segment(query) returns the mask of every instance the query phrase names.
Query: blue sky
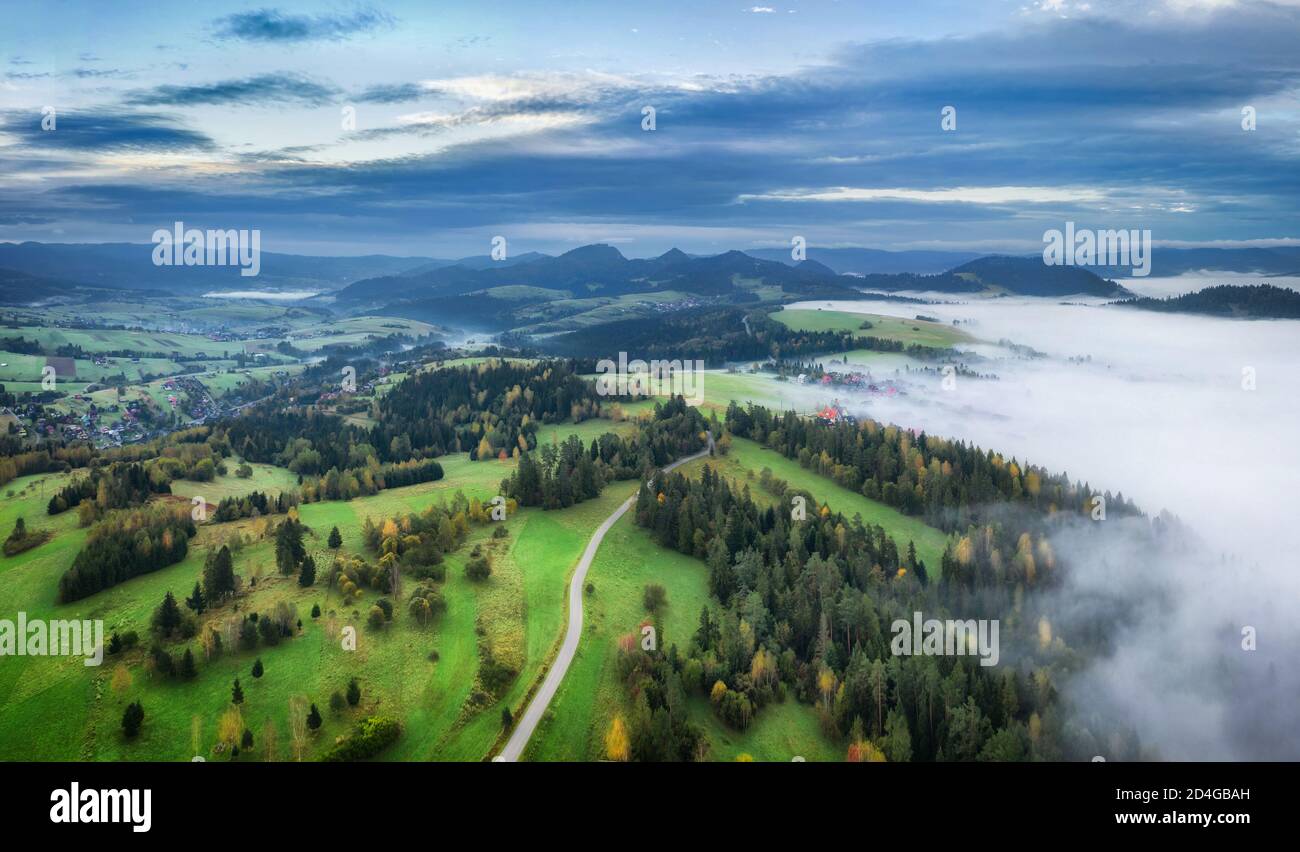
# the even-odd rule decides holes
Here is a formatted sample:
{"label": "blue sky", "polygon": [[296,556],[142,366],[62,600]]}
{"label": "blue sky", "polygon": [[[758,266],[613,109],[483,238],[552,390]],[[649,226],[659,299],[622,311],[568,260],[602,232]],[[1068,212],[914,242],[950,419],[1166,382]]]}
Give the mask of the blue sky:
{"label": "blue sky", "polygon": [[[175,5],[88,2],[0,3],[0,240],[147,242],[157,227],[260,228],[266,250],[327,254],[383,253],[452,256],[483,253],[499,233],[516,253],[609,241],[630,255],[787,245],[796,234],[812,245],[1036,251],[1049,227],[1150,228],[1157,245],[1250,245],[1300,242],[1300,0],[1103,0],[848,2],[605,2],[219,4]],[[956,108],[956,130],[940,127],[945,106]],[[1255,109],[1256,130],[1242,130],[1242,108]],[[656,110],[654,131],[641,129],[646,105]],[[44,107],[54,108],[54,130],[41,128]]]}

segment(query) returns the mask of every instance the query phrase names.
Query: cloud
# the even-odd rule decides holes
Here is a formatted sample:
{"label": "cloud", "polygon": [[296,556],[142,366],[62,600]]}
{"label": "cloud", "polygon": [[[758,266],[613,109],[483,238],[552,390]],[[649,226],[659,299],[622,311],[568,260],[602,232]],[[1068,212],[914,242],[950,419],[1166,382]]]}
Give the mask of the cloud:
{"label": "cloud", "polygon": [[[443,230],[545,222],[647,236],[631,250],[654,254],[672,245],[674,228],[689,251],[720,250],[764,241],[782,245],[798,232],[823,245],[923,246],[1041,245],[1041,233],[1072,219],[1081,227],[1150,227],[1155,241],[1192,243],[1294,238],[1300,215],[1300,172],[1294,169],[1300,123],[1289,94],[1300,88],[1300,62],[1288,38],[1300,25],[1296,8],[1239,4],[1228,10],[1182,15],[1026,19],[1012,26],[957,38],[897,39],[847,46],[795,72],[768,75],[700,76],[542,70],[452,75],[351,87],[346,93],[319,79],[284,73],[197,85],[128,90],[125,104],[149,108],[210,104],[416,104],[399,116],[368,109],[360,132],[338,134],[334,120],[284,139],[263,138],[224,154],[243,163],[238,183],[221,190],[254,210],[285,216],[287,228],[300,228],[299,199],[329,193],[353,240],[376,239],[390,246],[431,226]],[[1259,132],[1240,130],[1240,107],[1249,102],[1259,110]],[[957,107],[957,130],[943,133],[939,113],[946,104]],[[657,108],[657,130],[640,129],[645,104]],[[196,190],[217,179],[197,167],[190,178]]]}
{"label": "cloud", "polygon": [[289,102],[317,106],[331,103],[341,91],[332,85],[319,83],[299,74],[281,72],[197,85],[163,85],[127,94],[125,103],[138,106],[189,106],[223,104],[251,105],[269,101],[278,103]]}
{"label": "cloud", "polygon": [[42,115],[38,113],[13,110],[2,114],[4,135],[14,137],[22,148],[37,152],[49,149],[86,152],[175,151],[211,150],[215,144],[207,135],[180,125],[173,117],[154,113],[127,113],[87,110],[61,111],[56,114],[55,129],[47,131],[41,128]]}
{"label": "cloud", "polygon": [[938,189],[871,188],[837,187],[820,190],[790,190],[758,195],[742,195],[739,200],[816,201],[847,201],[900,200],[934,203],[990,204],[1072,202],[1094,202],[1103,200],[1106,194],[1094,188],[1084,187],[1067,187],[986,186],[982,187],[958,187]]}
{"label": "cloud", "polygon": [[427,88],[417,83],[401,83],[397,84],[382,84],[369,87],[356,97],[356,101],[371,103],[390,104],[408,102],[428,97],[430,93]]}
{"label": "cloud", "polygon": [[290,14],[274,9],[262,9],[253,11],[233,14],[218,19],[214,22],[217,38],[262,42],[303,42],[317,40],[341,40],[362,33],[393,25],[394,21],[387,13],[373,9],[363,9],[347,15],[322,15],[314,16]]}

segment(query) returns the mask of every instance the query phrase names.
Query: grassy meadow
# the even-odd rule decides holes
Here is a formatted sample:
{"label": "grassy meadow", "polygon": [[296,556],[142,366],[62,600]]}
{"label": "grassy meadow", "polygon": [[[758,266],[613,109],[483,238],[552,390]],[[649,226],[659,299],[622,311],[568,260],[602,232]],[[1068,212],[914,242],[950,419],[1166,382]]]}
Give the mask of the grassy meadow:
{"label": "grassy meadow", "polygon": [[[806,331],[852,331],[861,336],[872,336],[904,343],[943,348],[972,340],[966,332],[943,323],[878,315],[819,309],[785,309],[772,314],[772,318],[795,330]],[[865,320],[871,323],[869,330],[860,328]],[[922,313],[924,306],[917,306]]]}

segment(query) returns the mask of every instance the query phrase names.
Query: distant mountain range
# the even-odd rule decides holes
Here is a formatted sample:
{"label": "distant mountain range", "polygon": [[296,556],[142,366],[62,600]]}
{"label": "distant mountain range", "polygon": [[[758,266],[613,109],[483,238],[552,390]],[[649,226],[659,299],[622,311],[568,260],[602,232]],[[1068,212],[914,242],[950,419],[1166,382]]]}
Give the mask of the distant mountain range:
{"label": "distant mountain range", "polygon": [[[918,251],[896,252],[856,248],[808,249],[808,259],[796,264],[787,249],[759,249],[708,256],[689,255],[676,249],[654,258],[627,258],[609,245],[584,246],[555,257],[530,251],[497,262],[486,254],[454,259],[381,255],[326,257],[262,252],[260,275],[244,278],[236,266],[154,266],[151,244],[57,244],[0,242],[0,302],[11,304],[72,297],[85,287],[154,290],[173,295],[196,295],[215,290],[315,290],[344,309],[390,309],[394,315],[426,317],[439,311],[452,315],[484,313],[481,307],[452,306],[448,301],[465,294],[483,292],[503,310],[544,301],[575,300],[668,290],[715,301],[737,303],[796,298],[856,298],[858,289],[889,293],[918,290],[957,294],[991,292],[1058,297],[1081,294],[1119,298],[1129,294],[1105,279],[1129,277],[1129,268],[1044,267],[1040,256],[980,256],[970,252]],[[1153,254],[1154,275],[1175,275],[1204,270],[1275,275],[1300,274],[1300,247],[1232,249],[1156,249]]]}
{"label": "distant mountain range", "polygon": [[123,243],[83,244],[24,243],[0,243],[0,269],[55,281],[61,281],[92,287],[163,290],[175,295],[200,294],[209,290],[290,289],[333,290],[375,274],[393,274],[432,262],[431,258],[376,255],[348,257],[318,257],[261,251],[261,271],[256,277],[242,277],[237,266],[155,266],[152,257],[154,245]]}
{"label": "distant mountain range", "polygon": [[[942,273],[986,254],[978,252],[939,251],[889,251],[866,248],[821,248],[809,247],[806,252],[806,259],[819,263],[839,274],[859,275],[908,273],[924,275]],[[749,249],[746,253],[757,258],[795,265],[790,249]]]}
{"label": "distant mountain range", "polygon": [[672,292],[684,300],[697,299],[736,304],[802,298],[859,299],[854,279],[842,277],[812,260],[794,267],[733,251],[710,257],[691,257],[676,248],[651,259],[628,259],[612,246],[597,244],[574,249],[556,257],[540,256],[509,265],[475,268],[462,264],[442,266],[408,274],[384,276],[359,281],[322,299],[346,310],[363,310],[413,318],[437,317],[482,328],[511,328],[523,324],[520,310],[557,301],[564,303],[531,318],[552,320],[595,307],[601,301],[639,294],[672,300]]}
{"label": "distant mountain range", "polygon": [[1082,295],[1102,297],[1120,297],[1130,295],[1129,291],[1112,281],[1104,279],[1089,269],[1071,266],[1046,266],[1040,257],[987,256],[975,259],[937,275],[895,274],[871,274],[856,279],[862,289],[888,292],[907,291],[928,291],[957,294],[994,293],[1050,297]]}
{"label": "distant mountain range", "polygon": [[[1300,246],[1257,248],[1164,248],[1156,246],[1152,251],[1151,277],[1170,277],[1205,271],[1212,272],[1282,276],[1300,276]],[[1131,269],[1127,267],[1094,267],[1095,272],[1105,277],[1118,278],[1131,278]]]}

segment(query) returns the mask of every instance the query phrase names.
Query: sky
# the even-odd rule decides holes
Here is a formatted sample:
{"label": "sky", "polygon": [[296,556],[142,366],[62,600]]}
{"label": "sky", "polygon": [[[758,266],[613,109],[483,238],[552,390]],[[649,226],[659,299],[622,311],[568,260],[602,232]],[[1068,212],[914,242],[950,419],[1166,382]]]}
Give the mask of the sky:
{"label": "sky", "polygon": [[683,2],[377,2],[197,5],[0,0],[0,241],[147,243],[157,227],[257,228],[265,250],[330,255],[377,253],[450,257],[486,253],[494,236],[505,236],[511,252],[560,252],[592,242],[611,243],[630,256],[784,246],[800,235],[812,246],[1036,252],[1049,228],[1150,228],[1155,245],[1300,245],[1300,0],[987,0]]}

